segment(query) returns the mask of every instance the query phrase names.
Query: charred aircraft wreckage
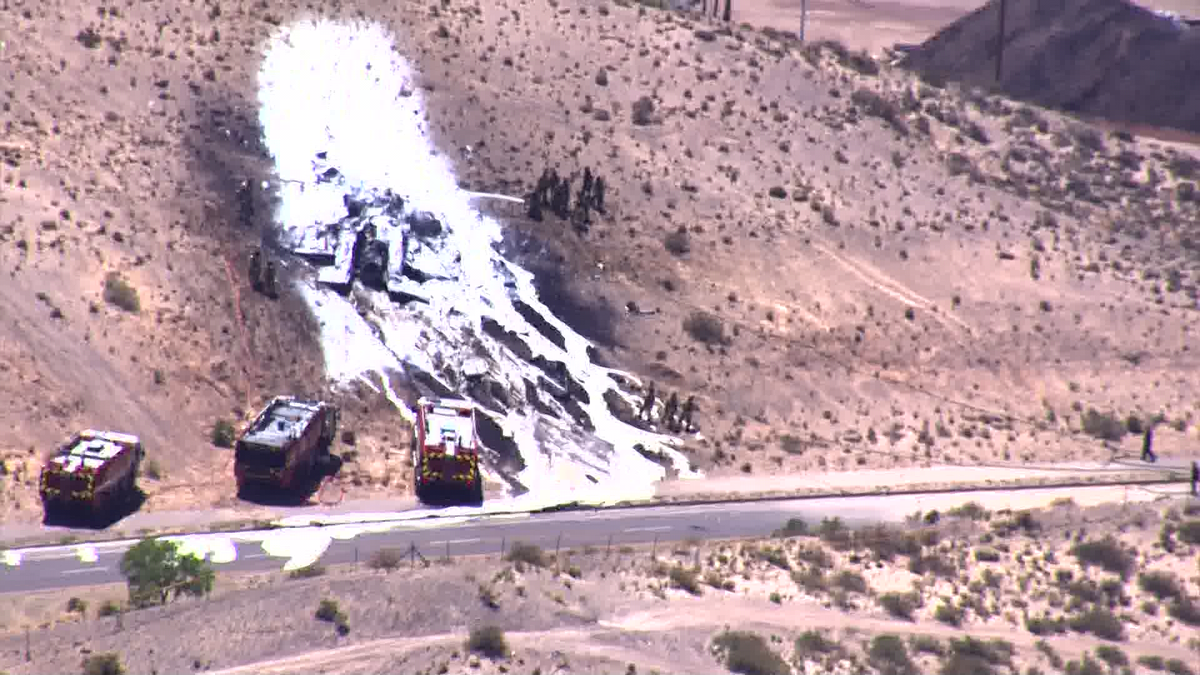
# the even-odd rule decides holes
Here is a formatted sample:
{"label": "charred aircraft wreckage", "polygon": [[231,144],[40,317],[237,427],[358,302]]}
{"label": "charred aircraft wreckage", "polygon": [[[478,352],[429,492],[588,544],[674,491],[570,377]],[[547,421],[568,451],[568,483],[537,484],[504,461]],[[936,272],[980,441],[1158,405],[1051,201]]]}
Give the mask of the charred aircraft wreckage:
{"label": "charred aircraft wreckage", "polygon": [[[511,487],[514,496],[528,491],[516,478],[526,465],[516,441],[500,427],[513,410],[528,419],[540,418],[533,436],[540,443],[551,443],[596,469],[585,474],[592,484],[600,482],[612,457],[612,445],[594,437],[595,425],[588,411],[593,397],[562,361],[536,354],[524,338],[485,313],[478,326],[489,341],[474,333],[474,327],[453,329],[455,335],[427,320],[422,327],[445,337],[424,347],[430,354],[433,373],[405,360],[404,367],[415,396],[468,397],[480,406],[478,424],[486,461]],[[338,220],[285,234],[285,247],[317,266],[317,282],[347,296],[355,281],[367,288],[385,292],[391,303],[414,307],[413,322],[422,321],[419,305],[433,302],[429,282],[455,282],[461,254],[454,250],[446,228],[434,213],[412,209],[403,197],[389,190],[369,191],[353,189],[321,152],[314,163],[318,183],[330,183],[343,190],[344,213]],[[497,261],[495,272],[502,277],[513,307],[535,332],[564,351],[568,348],[563,334],[518,295],[516,280],[509,269]],[[616,389],[624,379],[613,373],[600,402],[615,418],[630,424],[636,399]],[[650,439],[667,440],[643,429],[647,441],[632,446],[644,457],[669,469],[671,451]],[[588,347],[589,360],[594,363],[594,350]],[[368,316],[361,305],[358,313]]]}

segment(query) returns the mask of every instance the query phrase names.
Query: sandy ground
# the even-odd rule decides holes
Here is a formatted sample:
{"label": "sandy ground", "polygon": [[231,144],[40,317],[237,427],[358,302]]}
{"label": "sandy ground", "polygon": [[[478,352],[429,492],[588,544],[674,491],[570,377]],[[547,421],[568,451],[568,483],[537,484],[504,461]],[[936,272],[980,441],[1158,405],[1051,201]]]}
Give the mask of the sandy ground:
{"label": "sandy ground", "polygon": [[[1023,672],[1032,664],[1052,672],[1069,669],[1071,659],[1125,659],[1128,664],[1154,657],[1192,662],[1197,655],[1188,639],[1200,617],[1185,610],[1200,593],[1194,579],[1197,511],[1180,502],[1086,507],[1061,499],[1056,505],[1036,511],[990,511],[978,504],[940,513],[939,521],[918,513],[903,527],[869,528],[851,534],[834,523],[810,523],[812,535],[757,541],[689,542],[651,556],[644,548],[566,551],[543,567],[494,557],[466,559],[386,573],[363,567],[331,568],[307,580],[276,575],[222,576],[210,598],[100,618],[95,613],[105,601],[120,602],[123,589],[111,586],[6,598],[0,618],[0,668],[12,673],[71,671],[88,654],[116,652],[132,673],[185,671],[298,673],[471,672],[620,672],[712,673],[723,665],[711,644],[726,629],[759,633],[773,652],[802,672],[833,672],[853,661],[881,673],[893,659],[932,673],[959,652],[973,652],[992,663],[979,672]],[[485,625],[499,626],[507,638],[506,656],[492,659],[464,648],[468,632]],[[321,599],[336,600],[350,631],[343,637],[312,615]],[[874,646],[880,636],[900,636],[901,656]],[[71,596],[87,601],[83,612],[66,610]],[[31,626],[29,663],[23,626]],[[189,640],[164,639],[187,632]]]}
{"label": "sandy ground", "polygon": [[[609,211],[581,235],[563,222],[510,217],[512,256],[543,274],[546,302],[598,341],[603,359],[698,400],[701,436],[686,440],[694,464],[714,477],[1005,461],[1106,461],[1113,453],[1136,454],[1137,438],[1117,433],[1125,418],[1162,414],[1161,455],[1182,455],[1195,438],[1191,341],[1196,266],[1179,245],[1197,208],[1172,198],[1177,180],[1167,167],[1189,149],[1094,134],[1067,119],[978,94],[920,86],[908,75],[833,49],[805,48],[753,24],[776,8],[746,1],[727,36],[699,21],[629,3],[507,1],[481,6],[354,1],[319,6],[329,17],[363,16],[387,24],[418,67],[441,147],[459,160],[460,177],[474,189],[521,194],[548,163],[568,174],[592,166],[610,183]],[[211,447],[208,431],[218,418],[244,422],[271,393],[323,390],[313,332],[297,298],[266,299],[250,291],[243,269],[248,247],[264,238],[265,202],[248,225],[239,220],[234,195],[239,177],[269,178],[253,125],[258,46],[276,25],[308,13],[299,2],[235,8],[155,2],[102,12],[76,0],[7,3],[1,15],[7,60],[0,260],[9,274],[0,296],[14,319],[0,336],[5,423],[0,434],[0,503],[6,522],[37,522],[37,455],[79,426],[112,426],[144,435],[157,469],[142,478],[150,511],[206,508],[255,511],[233,497],[229,451]],[[407,495],[406,428],[378,396],[351,392],[339,398],[358,437],[343,480],[351,500]],[[970,9],[878,5],[873,25],[856,29],[855,49],[915,36],[889,19]],[[110,270],[122,273],[141,298],[136,314],[104,301],[102,283]],[[650,102],[648,124],[634,124],[630,110],[644,95]],[[855,10],[813,3],[855,23]],[[817,14],[809,37],[835,25]],[[629,301],[656,314],[626,313]]]}

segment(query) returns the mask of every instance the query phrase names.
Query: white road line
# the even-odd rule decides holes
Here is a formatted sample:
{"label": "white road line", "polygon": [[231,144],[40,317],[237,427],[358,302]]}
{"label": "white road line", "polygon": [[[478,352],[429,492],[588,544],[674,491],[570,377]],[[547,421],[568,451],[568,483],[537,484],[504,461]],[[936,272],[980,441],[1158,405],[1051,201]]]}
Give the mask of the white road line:
{"label": "white road line", "polygon": [[631,532],[652,532],[667,531],[673,529],[669,526],[660,526],[658,527],[650,527],[628,528],[622,531],[628,533]]}
{"label": "white road line", "polygon": [[429,545],[461,544],[466,543],[475,543],[483,540],[479,538],[473,538],[471,539],[443,540],[429,542]]}
{"label": "white road line", "polygon": [[237,556],[241,559],[250,559],[259,558],[272,557],[266,553],[256,553],[252,554],[249,554]]}
{"label": "white road line", "polygon": [[60,573],[66,575],[69,574],[77,574],[101,572],[107,571],[109,567],[103,566],[91,567],[74,570],[65,570]]}

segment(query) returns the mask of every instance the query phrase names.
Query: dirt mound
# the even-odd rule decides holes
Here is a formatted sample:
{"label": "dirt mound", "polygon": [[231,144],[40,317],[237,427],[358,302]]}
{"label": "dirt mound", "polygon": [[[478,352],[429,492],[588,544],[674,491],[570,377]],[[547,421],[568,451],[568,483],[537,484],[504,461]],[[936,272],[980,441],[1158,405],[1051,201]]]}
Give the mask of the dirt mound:
{"label": "dirt mound", "polygon": [[[1058,109],[1123,122],[1200,131],[1200,90],[1190,85],[1200,79],[1200,30],[1122,0],[1011,0],[1007,3],[1002,73],[998,88],[1008,95]],[[909,55],[904,63],[931,78],[954,80],[978,86],[995,87],[1000,0],[994,0],[941,30]]]}

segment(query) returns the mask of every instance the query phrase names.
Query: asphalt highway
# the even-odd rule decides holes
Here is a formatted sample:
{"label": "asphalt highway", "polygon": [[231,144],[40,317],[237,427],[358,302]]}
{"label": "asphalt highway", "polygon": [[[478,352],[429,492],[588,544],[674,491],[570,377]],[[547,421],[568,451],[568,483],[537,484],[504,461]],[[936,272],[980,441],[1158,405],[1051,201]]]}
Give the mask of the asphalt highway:
{"label": "asphalt highway", "polygon": [[[815,524],[827,517],[837,517],[850,526],[881,522],[898,522],[917,510],[945,509],[973,500],[989,508],[1032,508],[1062,497],[1086,498],[1089,490],[1110,492],[1120,487],[1029,490],[1017,494],[1000,490],[962,494],[880,496],[854,499],[837,498],[579,511],[405,521],[384,532],[368,532],[349,526],[311,527],[203,535],[211,541],[219,541],[225,555],[209,556],[218,572],[279,571],[291,557],[304,558],[297,550],[307,550],[323,564],[365,562],[378,549],[395,548],[407,552],[414,546],[425,559],[459,555],[498,554],[518,541],[536,544],[549,551],[561,548],[600,547],[697,540],[766,537],[793,517]],[[122,554],[135,542],[128,540],[16,550],[0,553],[0,592],[26,592],[124,581],[118,568]],[[1187,494],[1186,485],[1162,485],[1127,493],[1126,499],[1139,501]],[[293,543],[290,547],[272,546],[274,556],[264,549],[264,540],[280,536]]]}

